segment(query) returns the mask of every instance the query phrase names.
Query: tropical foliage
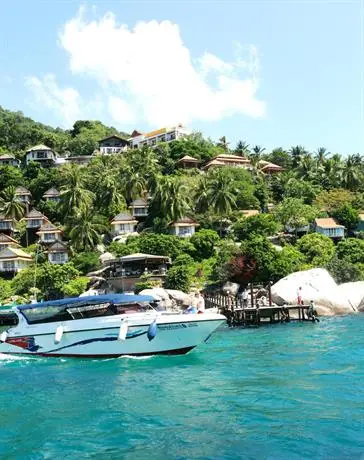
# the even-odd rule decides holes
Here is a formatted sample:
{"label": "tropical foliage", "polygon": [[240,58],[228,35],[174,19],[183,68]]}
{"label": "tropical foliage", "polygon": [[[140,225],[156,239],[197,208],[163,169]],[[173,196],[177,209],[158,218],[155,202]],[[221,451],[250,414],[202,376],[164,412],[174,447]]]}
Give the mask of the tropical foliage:
{"label": "tropical foliage", "polygon": [[[279,147],[269,151],[262,145],[251,145],[240,139],[234,147],[224,135],[215,142],[195,132],[186,138],[129,151],[122,155],[102,156],[95,155],[87,166],[66,165],[58,168],[43,168],[34,163],[17,168],[10,166],[0,166],[0,214],[15,220],[16,232],[13,236],[24,245],[28,237],[24,216],[28,209],[17,197],[16,187],[23,186],[30,190],[32,197],[29,206],[42,212],[54,224],[60,226],[70,250],[70,262],[62,266],[50,265],[43,251],[37,250],[37,264],[19,273],[11,282],[0,279],[1,300],[16,295],[26,295],[33,288],[35,274],[40,297],[47,298],[75,295],[86,287],[85,274],[100,268],[99,255],[105,250],[117,257],[137,252],[165,255],[172,259],[173,267],[168,273],[166,285],[186,289],[191,285],[233,279],[242,282],[252,279],[259,281],[275,280],[294,271],[315,266],[327,267],[338,280],[364,279],[364,252],[357,228],[364,205],[364,159],[358,154],[330,153],[322,146],[311,152],[300,144],[287,149]],[[99,140],[111,134],[128,135],[97,121],[77,121],[69,131],[37,123],[18,112],[11,112],[0,108],[0,152],[11,153],[22,162],[27,149],[36,144],[47,144],[61,155],[90,155],[97,149]],[[141,198],[148,202],[148,217],[139,221],[138,228],[139,236],[130,237],[122,243],[112,240],[110,223],[114,216],[129,209],[132,201]],[[221,154],[244,156],[250,160],[250,170],[237,167],[220,167],[207,170],[178,168],[177,161],[185,156],[192,156],[202,164]],[[332,217],[346,228],[348,239],[337,244],[327,237],[313,233],[313,223],[316,217]],[[194,218],[199,224],[198,231],[189,239],[184,240],[170,234],[171,223],[185,217]],[[272,162],[285,168],[282,173],[269,175],[262,171],[262,161]],[[44,201],[43,194],[53,186],[60,191],[60,203]],[[246,218],[242,210],[256,210],[257,214]]]}

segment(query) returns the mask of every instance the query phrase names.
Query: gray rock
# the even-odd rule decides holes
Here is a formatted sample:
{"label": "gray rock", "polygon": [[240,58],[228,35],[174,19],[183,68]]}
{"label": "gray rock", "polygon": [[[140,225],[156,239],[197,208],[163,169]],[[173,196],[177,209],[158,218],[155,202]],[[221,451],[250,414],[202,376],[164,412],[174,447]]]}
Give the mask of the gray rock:
{"label": "gray rock", "polygon": [[319,315],[325,316],[329,316],[352,313],[355,311],[344,289],[340,289],[329,273],[323,269],[318,268],[305,271],[297,272],[293,273],[282,279],[272,286],[272,301],[278,305],[288,304],[295,305],[297,302],[297,289],[302,286],[302,299],[304,304],[308,304],[310,300],[314,301]]}

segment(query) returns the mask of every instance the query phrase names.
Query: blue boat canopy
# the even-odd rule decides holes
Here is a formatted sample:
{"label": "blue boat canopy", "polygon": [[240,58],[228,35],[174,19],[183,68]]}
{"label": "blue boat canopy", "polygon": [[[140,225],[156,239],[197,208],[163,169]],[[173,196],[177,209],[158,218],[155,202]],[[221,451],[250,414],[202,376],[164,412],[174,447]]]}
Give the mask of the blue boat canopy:
{"label": "blue boat canopy", "polygon": [[60,307],[64,305],[91,304],[107,303],[107,302],[115,304],[129,303],[150,302],[154,302],[155,300],[152,296],[142,295],[114,294],[107,294],[109,295],[87,296],[83,297],[67,298],[58,300],[42,302],[33,304],[18,305],[16,308],[21,311],[52,306],[56,307]]}

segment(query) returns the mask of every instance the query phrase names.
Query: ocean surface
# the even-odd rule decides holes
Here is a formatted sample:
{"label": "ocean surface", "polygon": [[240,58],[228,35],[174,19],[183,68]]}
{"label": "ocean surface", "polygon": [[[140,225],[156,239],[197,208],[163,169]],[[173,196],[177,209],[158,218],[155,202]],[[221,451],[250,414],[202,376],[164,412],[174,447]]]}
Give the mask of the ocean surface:
{"label": "ocean surface", "polygon": [[118,459],[233,459],[237,458],[258,459],[364,459],[364,315],[323,319],[320,323],[288,324],[265,326],[258,329],[229,329],[225,327],[217,331],[208,342],[188,355],[173,357],[124,358],[105,360],[90,360],[39,358],[10,359],[0,354],[0,459],[61,459],[65,458]]}

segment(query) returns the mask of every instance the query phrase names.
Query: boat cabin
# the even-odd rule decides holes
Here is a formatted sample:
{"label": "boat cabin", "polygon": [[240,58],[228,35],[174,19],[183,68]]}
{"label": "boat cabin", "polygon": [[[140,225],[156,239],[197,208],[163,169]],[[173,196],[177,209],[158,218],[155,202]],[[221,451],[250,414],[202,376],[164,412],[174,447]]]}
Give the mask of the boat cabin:
{"label": "boat cabin", "polygon": [[110,294],[108,295],[82,297],[72,298],[27,305],[19,306],[16,308],[29,324],[39,324],[68,321],[126,314],[144,313],[148,310],[153,310],[151,305],[154,301],[153,297],[149,296],[144,296],[116,294]]}

